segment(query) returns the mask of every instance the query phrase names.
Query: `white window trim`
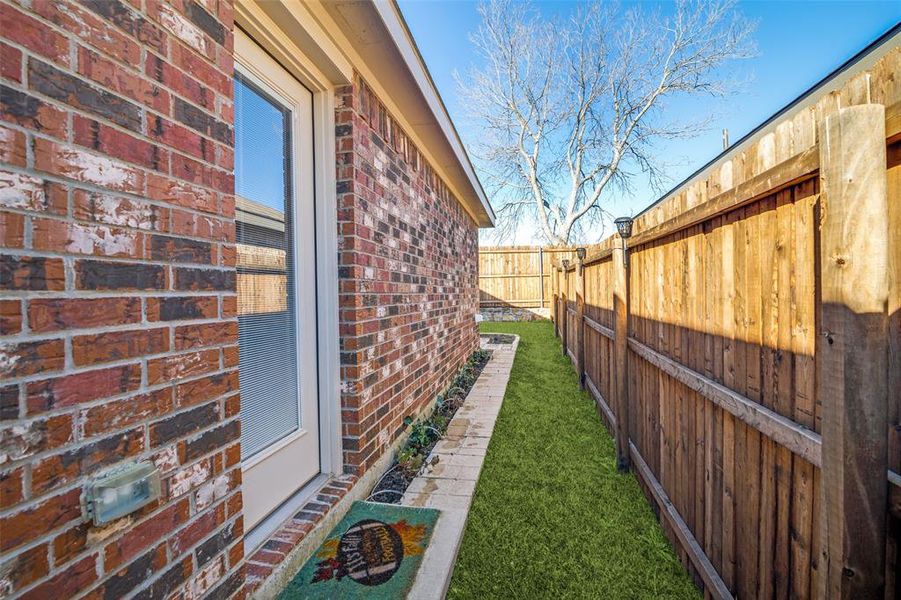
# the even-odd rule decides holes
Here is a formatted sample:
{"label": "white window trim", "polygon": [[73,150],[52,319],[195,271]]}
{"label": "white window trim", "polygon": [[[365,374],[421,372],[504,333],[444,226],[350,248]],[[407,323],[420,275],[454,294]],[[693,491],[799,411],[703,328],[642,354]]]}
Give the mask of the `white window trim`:
{"label": "white window trim", "polygon": [[[242,56],[248,52],[247,44],[256,44],[266,51],[313,94],[314,189],[316,221],[317,334],[319,388],[318,392],[320,431],[320,472],[327,475],[339,475],[343,470],[340,394],[338,307],[337,225],[335,111],[334,85],[344,82],[333,82],[305,56],[268,17],[244,3],[239,3],[236,12],[236,24],[247,33],[235,30],[235,55]],[[303,496],[306,486],[298,492],[297,497]]]}
{"label": "white window trim", "polygon": [[[290,250],[295,276],[293,295],[295,304],[294,324],[295,336],[296,401],[299,421],[297,429],[259,450],[251,456],[242,459],[243,469],[248,469],[260,463],[310,432],[311,428],[306,425],[309,415],[305,416],[302,399],[314,394],[318,397],[318,363],[313,370],[304,361],[310,359],[302,355],[309,350],[304,348],[303,332],[316,327],[315,321],[311,322],[310,315],[298,312],[296,306],[309,299],[303,295],[309,291],[304,289],[302,268],[310,262],[315,266],[315,254],[311,257],[301,246],[300,239],[311,232],[314,242],[316,237],[315,223],[310,227],[299,222],[301,218],[303,199],[315,192],[314,185],[306,189],[302,176],[305,165],[300,158],[307,153],[302,149],[305,139],[295,125],[295,119],[306,121],[311,118],[309,112],[300,105],[295,105],[295,100],[280,82],[272,80],[275,73],[263,66],[269,62],[267,56],[255,47],[256,57],[243,52],[235,63],[235,72],[252,85],[256,86],[282,109],[290,110],[290,156],[293,163],[291,167],[291,182],[292,198],[290,206],[293,213],[290,218],[293,228]],[[306,380],[311,377],[313,371],[316,375],[317,383],[313,392],[305,388]],[[319,433],[318,405],[315,429]],[[314,302],[318,302],[315,289],[313,291]],[[283,83],[298,86],[296,81]],[[240,208],[240,198],[235,197]],[[322,471],[317,464],[317,473]]]}

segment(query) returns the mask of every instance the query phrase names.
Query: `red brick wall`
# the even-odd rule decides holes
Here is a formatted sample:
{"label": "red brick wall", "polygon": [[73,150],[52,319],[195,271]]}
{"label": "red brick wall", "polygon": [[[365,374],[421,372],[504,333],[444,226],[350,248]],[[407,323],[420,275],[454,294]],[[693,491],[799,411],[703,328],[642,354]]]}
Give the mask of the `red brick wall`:
{"label": "red brick wall", "polygon": [[478,306],[477,226],[364,82],[358,77],[354,85],[338,90],[337,107],[340,336],[344,459],[346,472],[360,474],[370,467],[403,431],[403,417],[420,413],[446,385],[479,344],[475,318]]}
{"label": "red brick wall", "polygon": [[[68,598],[78,590],[94,589],[99,597],[118,598],[140,588],[142,597],[163,598],[179,591],[192,598],[207,592],[225,598],[243,585],[237,375],[232,124],[232,8],[230,0],[177,0],[170,5],[148,0],[2,0],[0,119],[0,288],[0,328],[0,572],[0,596]],[[80,497],[84,482],[125,459],[153,459],[163,473],[163,500],[104,527],[93,527],[81,518]]]}
{"label": "red brick wall", "polygon": [[[104,597],[228,597],[242,589],[244,580],[240,485],[233,182],[232,7],[229,0],[175,0],[171,5],[148,0],[0,0],[0,336],[0,597],[64,598],[89,589]],[[346,470],[357,475],[368,469],[402,431],[402,418],[422,411],[477,346],[477,227],[365,85],[359,83],[339,91],[337,115],[343,432]],[[93,527],[82,517],[81,494],[87,481],[126,460],[153,460],[163,474],[163,499],[107,526]]]}

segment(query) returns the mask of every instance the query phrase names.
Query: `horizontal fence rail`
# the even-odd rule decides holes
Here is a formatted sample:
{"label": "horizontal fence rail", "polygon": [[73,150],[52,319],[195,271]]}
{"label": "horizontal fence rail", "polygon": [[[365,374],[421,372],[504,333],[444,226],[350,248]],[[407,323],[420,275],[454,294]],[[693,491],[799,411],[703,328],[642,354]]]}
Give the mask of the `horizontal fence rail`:
{"label": "horizontal fence rail", "polygon": [[901,537],[901,104],[901,87],[894,82],[901,69],[901,50],[896,46],[836,90],[784,118],[686,184],[636,220],[631,239],[608,238],[583,258],[549,268],[549,305],[555,332],[616,441],[618,466],[635,472],[681,559],[710,598],[897,598]]}

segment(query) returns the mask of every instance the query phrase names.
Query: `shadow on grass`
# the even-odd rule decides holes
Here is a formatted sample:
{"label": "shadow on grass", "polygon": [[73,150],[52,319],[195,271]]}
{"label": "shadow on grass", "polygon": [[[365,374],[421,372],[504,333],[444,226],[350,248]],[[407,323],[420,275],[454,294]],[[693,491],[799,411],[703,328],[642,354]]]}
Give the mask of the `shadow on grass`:
{"label": "shadow on grass", "polygon": [[447,598],[700,598],[699,592],[675,556],[634,477],[616,472],[614,443],[599,420],[592,399],[578,388],[578,380],[568,360],[562,356],[550,321],[526,323],[481,323],[481,332],[516,333],[522,338],[477,489]]}

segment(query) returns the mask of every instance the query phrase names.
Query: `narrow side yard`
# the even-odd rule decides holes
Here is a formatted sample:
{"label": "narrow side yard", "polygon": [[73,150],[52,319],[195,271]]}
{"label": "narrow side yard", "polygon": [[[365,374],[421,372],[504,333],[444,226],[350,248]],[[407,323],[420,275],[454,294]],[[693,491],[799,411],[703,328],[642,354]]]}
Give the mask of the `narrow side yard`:
{"label": "narrow side yard", "polygon": [[505,397],[477,488],[449,592],[447,598],[697,598],[701,596],[670,547],[634,477],[616,472],[614,442],[602,425],[589,395],[579,390],[577,378],[568,360],[562,356],[550,322],[481,324],[482,332],[514,333],[522,336]]}

